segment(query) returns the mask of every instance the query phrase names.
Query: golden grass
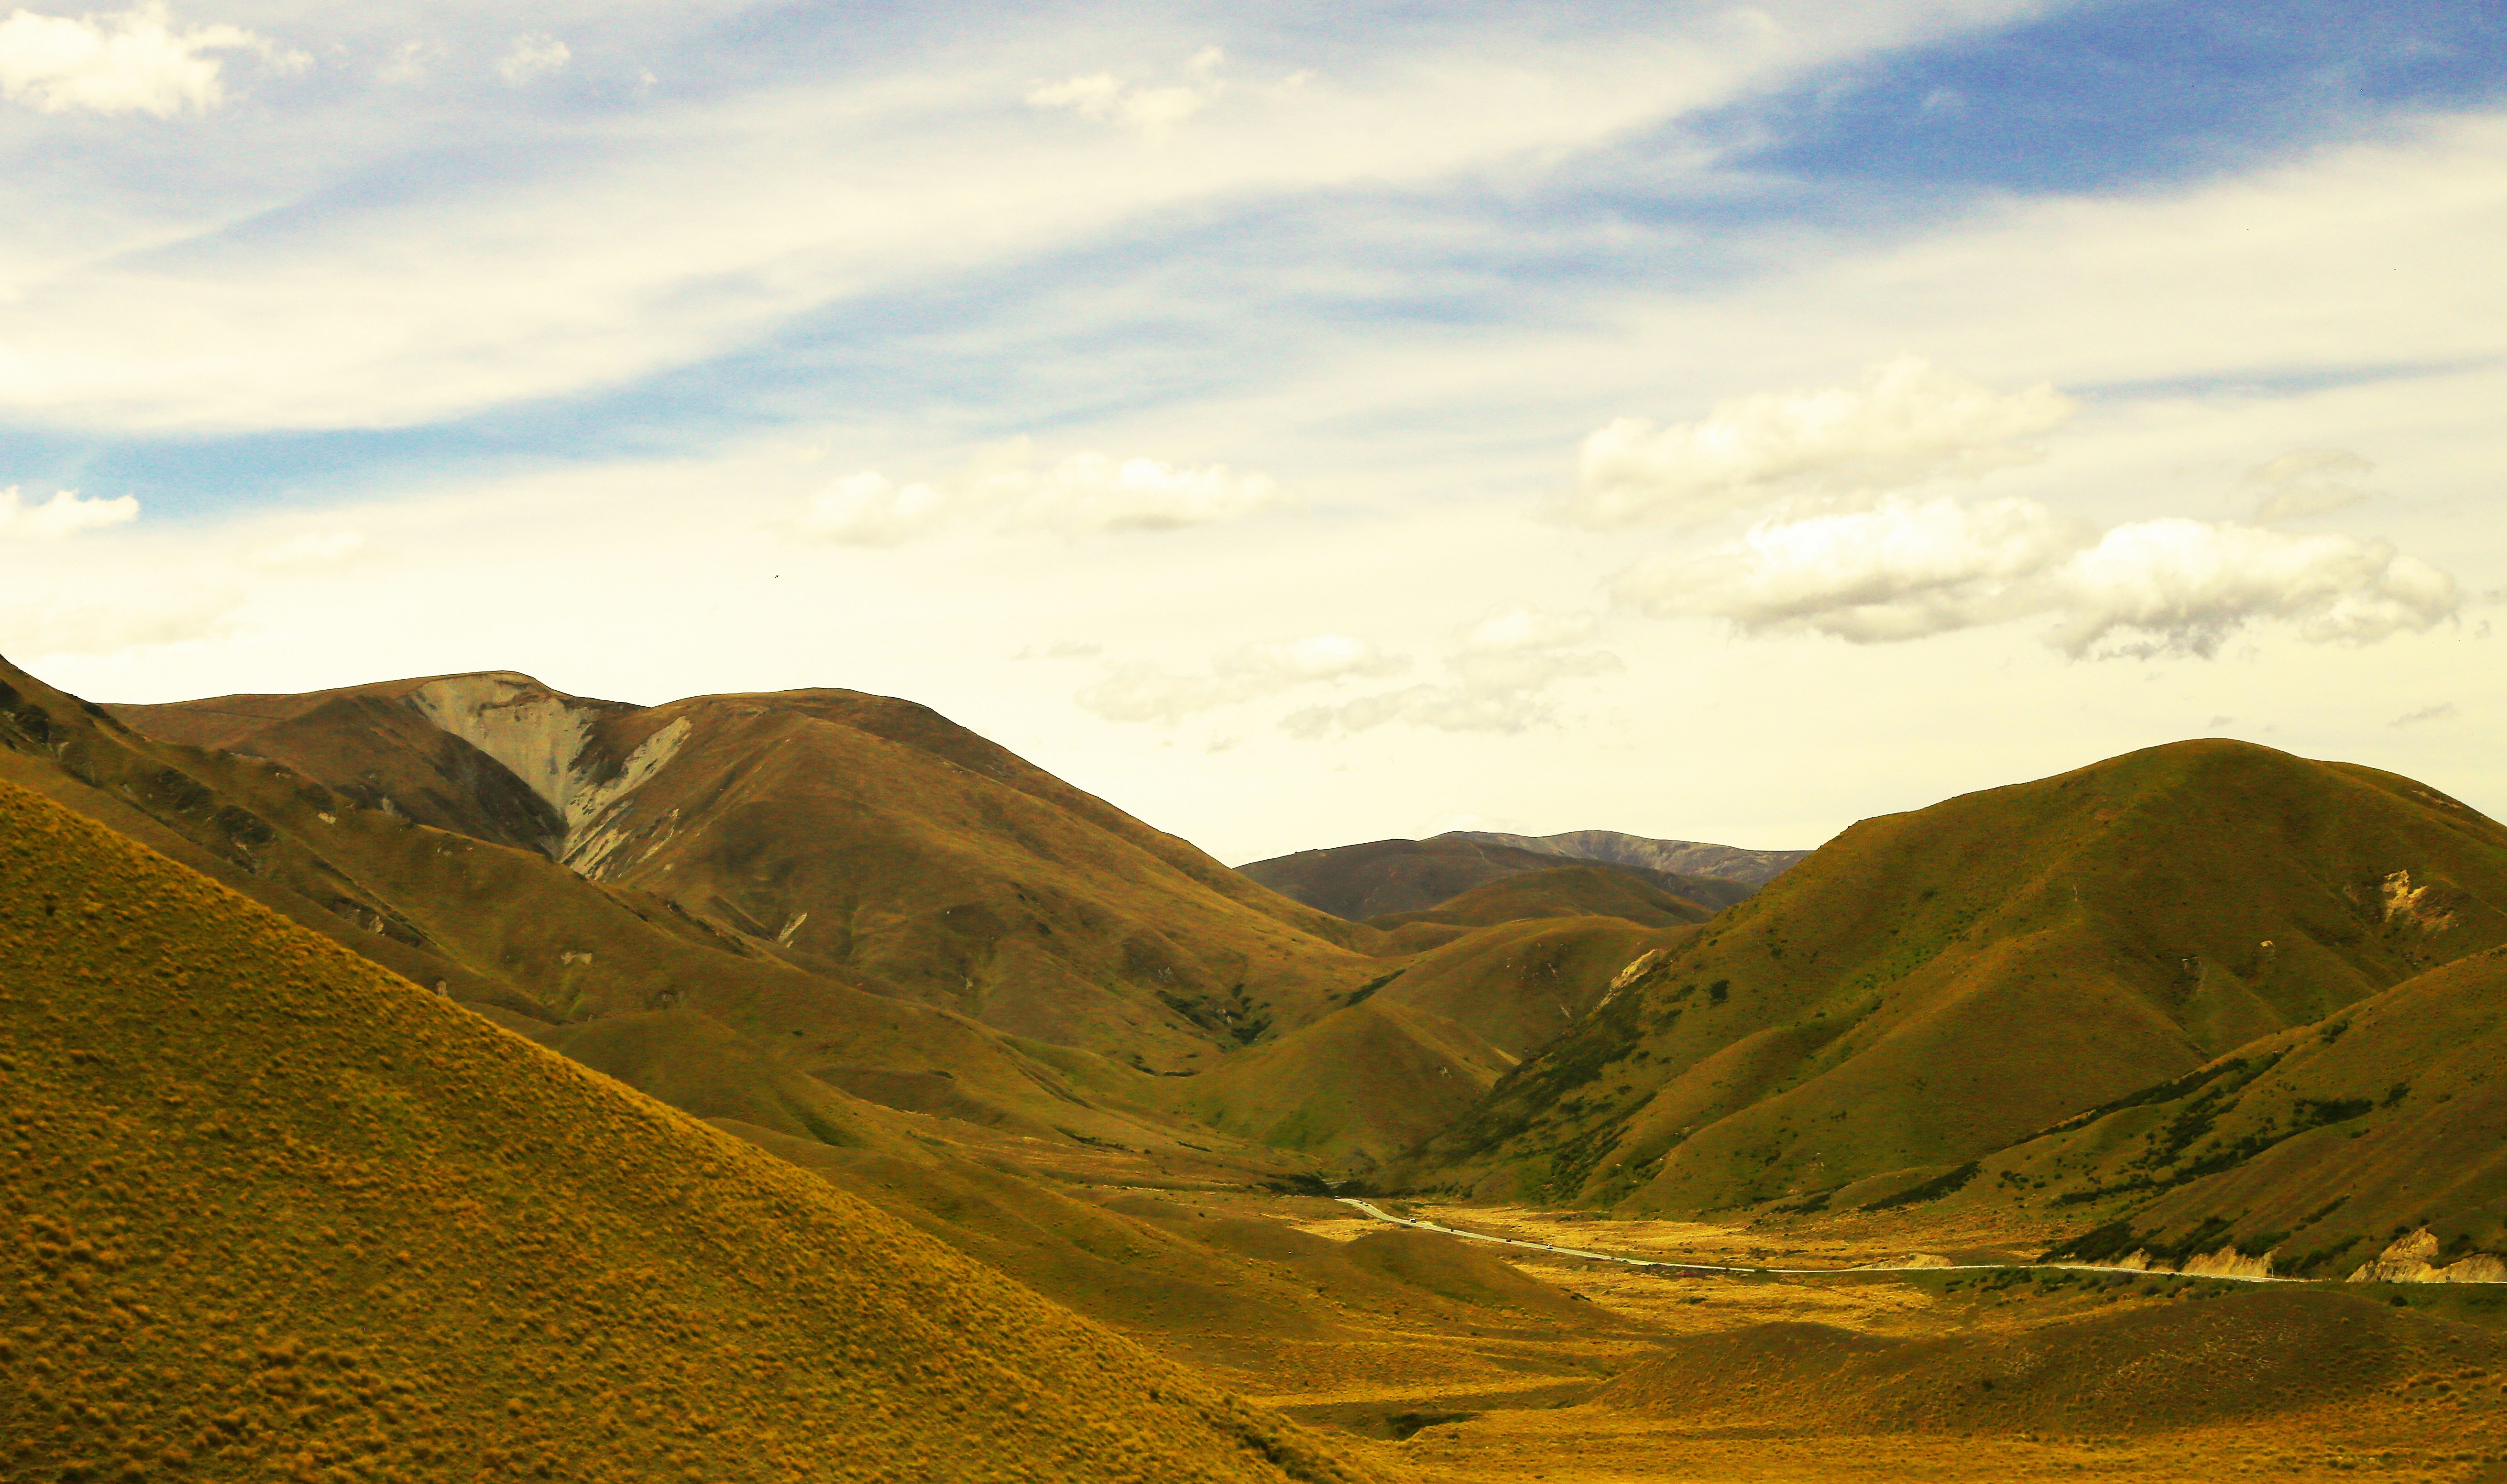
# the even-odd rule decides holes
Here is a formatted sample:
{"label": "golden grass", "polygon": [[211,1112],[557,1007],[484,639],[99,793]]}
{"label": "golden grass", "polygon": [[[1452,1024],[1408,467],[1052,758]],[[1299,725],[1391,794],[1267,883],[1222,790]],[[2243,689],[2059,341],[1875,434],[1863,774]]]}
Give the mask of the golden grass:
{"label": "golden grass", "polygon": [[469,1015],[135,845],[21,790],[0,784],[0,1103],[8,1113],[0,1196],[0,1466],[12,1479],[605,1479],[1240,1480],[1366,1477],[1307,1438],[787,1165]]}

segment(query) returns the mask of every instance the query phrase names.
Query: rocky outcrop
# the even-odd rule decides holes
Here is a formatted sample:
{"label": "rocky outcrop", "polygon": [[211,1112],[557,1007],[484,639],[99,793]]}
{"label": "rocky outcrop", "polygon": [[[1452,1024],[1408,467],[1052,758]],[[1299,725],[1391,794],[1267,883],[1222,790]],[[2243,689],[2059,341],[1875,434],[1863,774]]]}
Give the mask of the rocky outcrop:
{"label": "rocky outcrop", "polygon": [[2507,1261],[2492,1253],[2476,1252],[2449,1265],[2438,1265],[2432,1260],[2441,1254],[2441,1242],[2425,1225],[2392,1243],[2380,1255],[2350,1274],[2349,1282],[2458,1284],[2467,1283],[2507,1283]]}

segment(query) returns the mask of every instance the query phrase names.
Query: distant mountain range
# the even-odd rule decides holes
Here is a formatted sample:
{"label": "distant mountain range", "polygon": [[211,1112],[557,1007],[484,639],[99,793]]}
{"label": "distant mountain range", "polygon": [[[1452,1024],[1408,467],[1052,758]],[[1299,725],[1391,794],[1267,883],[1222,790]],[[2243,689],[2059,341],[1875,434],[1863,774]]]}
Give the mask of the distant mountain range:
{"label": "distant mountain range", "polygon": [[1809,855],[1811,851],[1749,850],[1708,843],[1654,839],[1604,830],[1584,830],[1539,837],[1487,832],[1449,832],[1435,839],[1468,841],[1515,849],[1542,854],[1643,868],[1683,877],[1723,879],[1760,887]]}

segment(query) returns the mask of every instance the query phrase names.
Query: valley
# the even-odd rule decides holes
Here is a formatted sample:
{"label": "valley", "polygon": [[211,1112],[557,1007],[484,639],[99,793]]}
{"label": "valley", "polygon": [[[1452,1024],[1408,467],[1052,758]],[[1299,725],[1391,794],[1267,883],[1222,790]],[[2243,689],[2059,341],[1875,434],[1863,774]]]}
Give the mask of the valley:
{"label": "valley", "polygon": [[151,706],[95,706],[0,662],[9,1173],[3,1477],[1656,1479],[2507,1477],[2507,830],[2422,782],[2222,741],[2185,742],[1860,823],[1813,852],[1582,832],[1373,842],[1231,868],[912,703],[832,689],[612,704],[500,671]]}

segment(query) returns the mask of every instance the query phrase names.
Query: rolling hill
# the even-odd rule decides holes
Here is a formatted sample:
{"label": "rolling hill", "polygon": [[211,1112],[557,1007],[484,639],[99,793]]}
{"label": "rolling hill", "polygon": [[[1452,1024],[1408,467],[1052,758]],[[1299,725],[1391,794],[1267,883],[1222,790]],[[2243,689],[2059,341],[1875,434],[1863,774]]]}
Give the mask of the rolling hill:
{"label": "rolling hill", "polygon": [[236,696],[109,710],[144,737],[272,760],[360,805],[484,840],[537,851],[594,882],[645,893],[743,950],[958,1012],[1015,1034],[1171,1069],[1311,1019],[1327,996],[1365,977],[1368,932],[1282,897],[917,705],[840,690],[699,697],[648,708],[567,696],[520,674],[493,672],[388,682],[299,696]]}
{"label": "rolling hill", "polygon": [[1370,1476],[1304,1436],[797,1169],[481,1020],[118,834],[18,787],[0,783],[0,1076],[10,1118],[0,1182],[11,1237],[0,1252],[0,1427],[13,1475],[55,1479],[481,1478],[1353,1480]]}
{"label": "rolling hill", "polygon": [[[1429,912],[1458,896],[1528,874],[1559,870],[1561,854],[1446,835],[1429,841],[1390,840],[1294,853],[1238,867],[1241,874],[1288,897],[1352,922]],[[1717,909],[1747,897],[1749,887],[1721,880],[1682,876],[1642,865],[1605,862],[1605,868],[1630,877],[1665,894]]]}
{"label": "rolling hill", "polygon": [[2411,978],[2317,1023],[2258,1039],[2181,1077],[2074,1117],[2046,1135],[1986,1158],[1937,1204],[1947,1211],[2010,1204],[2094,1226],[2057,1249],[2089,1260],[2251,1267],[2266,1259],[2275,1274],[2507,1283],[2507,1093],[2496,1072],[2507,1061],[2507,950],[2490,949]]}
{"label": "rolling hill", "polygon": [[1148,1104],[1166,1082],[1101,1055],[1020,1043],[954,1010],[882,993],[826,959],[801,960],[699,918],[660,894],[590,880],[539,851],[438,828],[413,818],[420,800],[371,807],[276,760],[145,739],[98,708],[0,666],[0,779],[14,780],[173,857],[392,971],[671,1097],[701,1115],[747,1118],[782,1132],[808,1132],[832,1092],[1040,1137],[1114,1139],[1132,1146],[1178,1146],[1189,1127]]}
{"label": "rolling hill", "polygon": [[2079,1114],[2193,1071],[2238,1046],[2318,1022],[2424,971],[2507,940],[2507,830],[2423,784],[2354,765],[2316,763],[2244,743],[2210,740],[2139,751],[2048,779],[1967,795],[1918,812],[1864,821],[1672,950],[1636,982],[1495,1085],[1485,1100],[1402,1168],[1421,1186],[1691,1213],[1786,1199],[1800,1209],[1855,1205],[1948,1173]]}

